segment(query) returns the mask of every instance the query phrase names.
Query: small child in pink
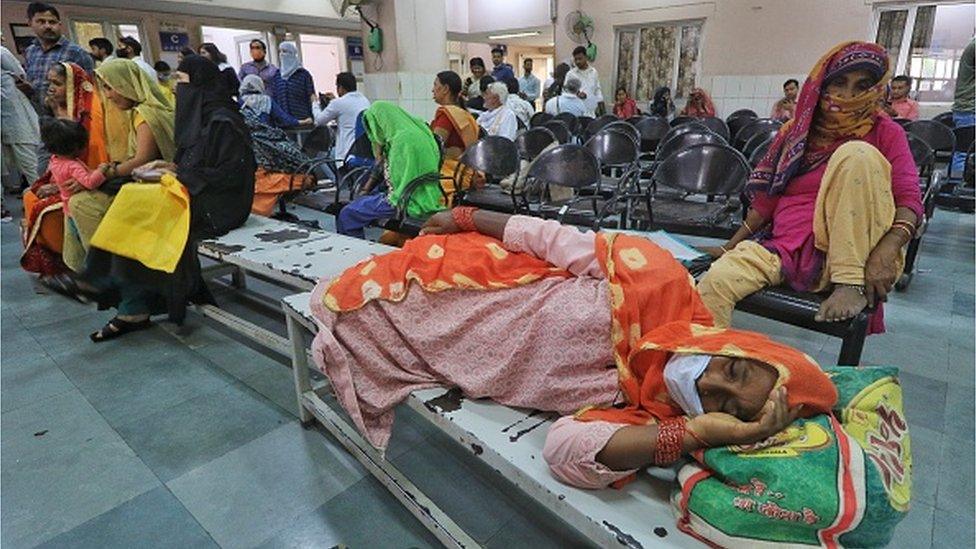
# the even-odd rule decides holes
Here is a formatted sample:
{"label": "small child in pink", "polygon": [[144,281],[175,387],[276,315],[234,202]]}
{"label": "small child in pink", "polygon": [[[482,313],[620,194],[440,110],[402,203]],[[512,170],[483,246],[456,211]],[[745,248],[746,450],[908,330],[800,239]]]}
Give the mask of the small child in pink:
{"label": "small child in pink", "polygon": [[73,193],[67,182],[73,179],[86,189],[91,190],[98,188],[105,180],[105,173],[109,165],[105,163],[92,171],[79,157],[88,145],[88,132],[81,124],[75,121],[55,118],[44,122],[41,127],[41,139],[51,156],[48,168],[51,174],[51,181],[58,186],[65,216],[70,219],[69,200]]}

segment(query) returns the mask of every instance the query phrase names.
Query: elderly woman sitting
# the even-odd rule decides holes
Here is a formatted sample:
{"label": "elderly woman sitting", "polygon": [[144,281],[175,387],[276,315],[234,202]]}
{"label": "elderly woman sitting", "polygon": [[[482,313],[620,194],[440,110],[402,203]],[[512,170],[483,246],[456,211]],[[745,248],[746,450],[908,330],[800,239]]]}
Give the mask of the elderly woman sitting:
{"label": "elderly woman sitting", "polygon": [[330,378],[340,402],[365,437],[378,449],[387,447],[395,406],[415,390],[437,386],[457,386],[470,398],[490,398],[502,404],[569,414],[586,409],[556,422],[551,430],[544,455],[556,477],[580,487],[600,487],[627,476],[642,465],[671,463],[684,453],[706,446],[753,443],[779,431],[798,416],[827,412],[838,396],[826,375],[806,355],[757,334],[714,328],[686,270],[666,251],[641,238],[626,235],[584,233],[551,221],[464,208],[434,214],[421,235],[400,250],[362,262],[333,280],[322,280],[312,295],[312,309],[321,327],[312,348],[317,366]]}
{"label": "elderly woman sitting", "polygon": [[507,106],[508,96],[508,86],[503,82],[493,82],[487,88],[484,94],[484,105],[486,110],[477,119],[478,124],[488,135],[504,137],[514,141],[518,128],[518,122],[515,113]]}
{"label": "elderly woman sitting", "polygon": [[[801,90],[793,120],[784,124],[745,187],[753,202],[742,226],[728,243],[710,250],[718,258],[699,285],[703,300],[715,316],[717,326],[728,326],[736,302],[763,287],[786,283],[800,291],[831,291],[815,316],[819,321],[844,321],[883,301],[903,268],[902,247],[912,239],[922,210],[917,173],[904,131],[878,109],[891,75],[888,55],[880,45],[862,42],[845,42],[826,53],[814,67]],[[884,331],[880,308],[872,317],[869,333]]]}

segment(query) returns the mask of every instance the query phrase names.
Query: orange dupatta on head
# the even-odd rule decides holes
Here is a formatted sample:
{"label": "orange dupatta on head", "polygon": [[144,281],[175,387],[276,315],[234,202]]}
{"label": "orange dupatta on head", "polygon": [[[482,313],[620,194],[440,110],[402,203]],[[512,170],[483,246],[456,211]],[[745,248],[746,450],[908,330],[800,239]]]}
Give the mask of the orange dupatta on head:
{"label": "orange dupatta on head", "polygon": [[104,117],[101,101],[96,91],[95,84],[90,76],[79,65],[69,62],[62,62],[67,74],[66,83],[66,103],[67,111],[74,120],[82,124],[88,132],[89,136],[87,149],[80,155],[89,168],[95,168],[102,163],[108,161],[107,145],[105,140]]}
{"label": "orange dupatta on head", "polygon": [[828,412],[837,399],[836,389],[812,358],[793,348],[773,341],[758,333],[712,327],[712,316],[702,303],[689,273],[668,252],[641,238],[625,235],[602,234],[597,237],[597,257],[603,266],[610,284],[612,323],[612,339],[620,386],[628,404],[623,408],[585,408],[575,415],[579,420],[601,420],[619,423],[644,424],[663,418],[684,415],[668,394],[663,375],[665,364],[672,353],[749,358],[772,366],[778,372],[776,387],[787,385],[789,406],[804,403],[803,415]]}

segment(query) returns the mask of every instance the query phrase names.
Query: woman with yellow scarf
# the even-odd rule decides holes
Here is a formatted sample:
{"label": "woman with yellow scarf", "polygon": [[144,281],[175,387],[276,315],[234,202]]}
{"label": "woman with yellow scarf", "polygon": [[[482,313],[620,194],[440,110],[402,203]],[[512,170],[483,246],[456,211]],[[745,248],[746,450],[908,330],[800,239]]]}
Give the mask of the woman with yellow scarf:
{"label": "woman with yellow scarf", "polygon": [[[109,180],[127,177],[138,167],[157,159],[172,161],[175,153],[174,129],[175,123],[174,108],[154,81],[131,60],[123,59],[113,59],[103,63],[96,71],[105,98],[129,117],[133,131],[128,133],[128,158],[109,167],[106,175]],[[77,226],[77,232],[65,231],[63,257],[65,264],[77,273],[83,270],[91,238],[112,201],[112,196],[100,191],[85,191],[74,194],[68,202]],[[109,135],[110,140],[115,136]]]}
{"label": "woman with yellow scarf", "polygon": [[787,283],[798,291],[832,291],[816,315],[818,321],[840,321],[854,317],[867,306],[877,306],[868,333],[883,332],[881,305],[903,268],[902,247],[913,238],[922,209],[917,173],[904,131],[878,108],[892,74],[888,56],[880,45],[863,42],[844,42],[826,53],[812,69],[799,95],[794,118],[782,127],[745,187],[752,204],[741,227],[728,243],[708,251],[718,258],[698,286],[703,301],[714,315],[716,326],[729,326],[735,302],[762,288]]}

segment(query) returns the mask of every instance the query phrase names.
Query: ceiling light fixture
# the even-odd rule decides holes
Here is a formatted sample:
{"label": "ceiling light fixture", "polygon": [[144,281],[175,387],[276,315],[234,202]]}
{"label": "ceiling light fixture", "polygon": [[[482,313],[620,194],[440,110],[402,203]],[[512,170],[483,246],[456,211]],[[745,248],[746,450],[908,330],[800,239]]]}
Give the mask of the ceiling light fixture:
{"label": "ceiling light fixture", "polygon": [[522,32],[505,34],[493,35],[489,35],[488,38],[492,40],[503,39],[517,38],[537,36],[542,33],[539,31],[530,31],[526,32]]}

